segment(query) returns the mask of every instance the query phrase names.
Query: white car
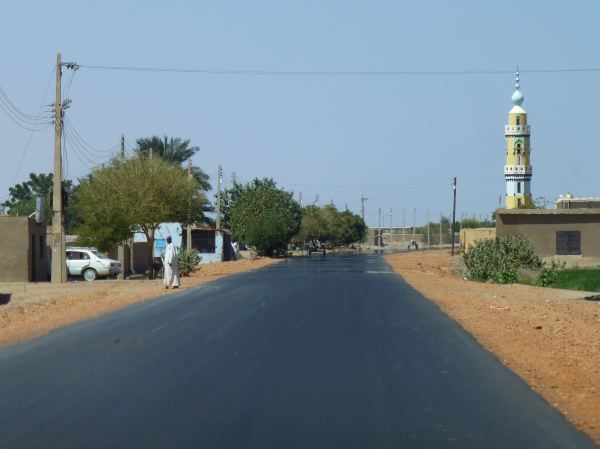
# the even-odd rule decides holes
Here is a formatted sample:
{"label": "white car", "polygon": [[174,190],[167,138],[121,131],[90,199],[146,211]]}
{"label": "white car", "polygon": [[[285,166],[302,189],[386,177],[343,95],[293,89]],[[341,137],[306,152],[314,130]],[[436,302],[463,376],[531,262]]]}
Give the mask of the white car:
{"label": "white car", "polygon": [[87,281],[92,281],[99,277],[110,277],[115,276],[121,272],[121,266],[119,262],[108,258],[95,248],[73,247],[67,247],[66,252],[67,274],[71,276],[83,277]]}

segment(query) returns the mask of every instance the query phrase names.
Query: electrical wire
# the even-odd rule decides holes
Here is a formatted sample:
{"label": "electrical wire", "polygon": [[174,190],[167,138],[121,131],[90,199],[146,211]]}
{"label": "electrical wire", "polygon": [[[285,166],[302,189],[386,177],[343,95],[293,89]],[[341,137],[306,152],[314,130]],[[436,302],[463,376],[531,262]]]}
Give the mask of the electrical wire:
{"label": "electrical wire", "polygon": [[[393,70],[387,71],[365,70],[350,71],[306,70],[270,70],[248,69],[205,69],[158,67],[97,65],[78,64],[78,67],[97,70],[139,71],[150,72],[162,72],[177,73],[233,75],[302,76],[446,76],[479,75],[513,74],[515,70],[497,69],[462,70],[418,71],[410,70]],[[563,68],[549,69],[545,68],[523,69],[519,68],[519,73],[569,73],[592,72],[600,72],[600,67],[592,67],[570,68]]]}
{"label": "electrical wire", "polygon": [[113,156],[119,145],[118,143],[107,149],[103,150],[97,148],[89,144],[79,133],[73,125],[71,121],[65,116],[63,123],[64,123],[63,129],[68,129],[71,133],[71,137],[78,143],[81,150],[95,157],[101,158],[105,158]]}
{"label": "electrical wire", "polygon": [[[32,138],[34,130],[30,130],[30,132],[24,148],[22,156],[16,171],[15,176],[11,185],[15,185],[17,179],[28,151]],[[55,72],[55,68],[52,69],[51,74],[41,101],[38,110],[38,116],[42,109],[47,97],[51,83],[53,77]]]}
{"label": "electrical wire", "polygon": [[10,112],[20,120],[26,123],[31,124],[36,124],[40,120],[44,118],[48,118],[48,113],[40,114],[39,112],[35,115],[27,114],[21,111],[14,103],[6,93],[0,85],[0,100],[3,104]]}

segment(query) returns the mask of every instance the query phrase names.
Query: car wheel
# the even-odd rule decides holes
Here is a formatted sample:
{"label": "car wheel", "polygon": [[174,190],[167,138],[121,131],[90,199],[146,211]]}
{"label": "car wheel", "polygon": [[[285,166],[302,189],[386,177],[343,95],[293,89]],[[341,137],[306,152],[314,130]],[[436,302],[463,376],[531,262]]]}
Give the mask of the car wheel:
{"label": "car wheel", "polygon": [[83,278],[87,281],[92,281],[96,279],[97,277],[97,273],[94,269],[90,268],[88,268],[84,270],[83,274]]}

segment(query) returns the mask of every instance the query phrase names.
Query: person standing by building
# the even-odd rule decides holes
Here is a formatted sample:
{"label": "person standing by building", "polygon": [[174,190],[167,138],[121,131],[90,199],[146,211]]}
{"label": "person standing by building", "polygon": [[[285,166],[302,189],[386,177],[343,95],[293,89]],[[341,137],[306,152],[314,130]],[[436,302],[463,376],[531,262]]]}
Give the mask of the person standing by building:
{"label": "person standing by building", "polygon": [[163,283],[164,287],[168,289],[170,285],[174,289],[179,288],[179,273],[177,259],[177,254],[175,246],[172,242],[172,239],[169,235],[166,240],[167,244],[164,260],[164,279]]}
{"label": "person standing by building", "polygon": [[236,261],[238,257],[239,247],[237,241],[233,241],[231,244],[232,248],[232,260]]}

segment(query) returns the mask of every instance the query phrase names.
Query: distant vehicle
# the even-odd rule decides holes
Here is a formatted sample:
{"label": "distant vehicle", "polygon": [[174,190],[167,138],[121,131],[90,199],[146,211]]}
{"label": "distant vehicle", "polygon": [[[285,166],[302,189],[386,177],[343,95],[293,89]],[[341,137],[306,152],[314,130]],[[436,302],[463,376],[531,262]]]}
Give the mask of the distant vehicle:
{"label": "distant vehicle", "polygon": [[92,281],[100,277],[113,277],[121,272],[121,266],[119,262],[108,258],[93,247],[66,247],[66,254],[67,272],[69,276],[81,277],[87,281]]}

